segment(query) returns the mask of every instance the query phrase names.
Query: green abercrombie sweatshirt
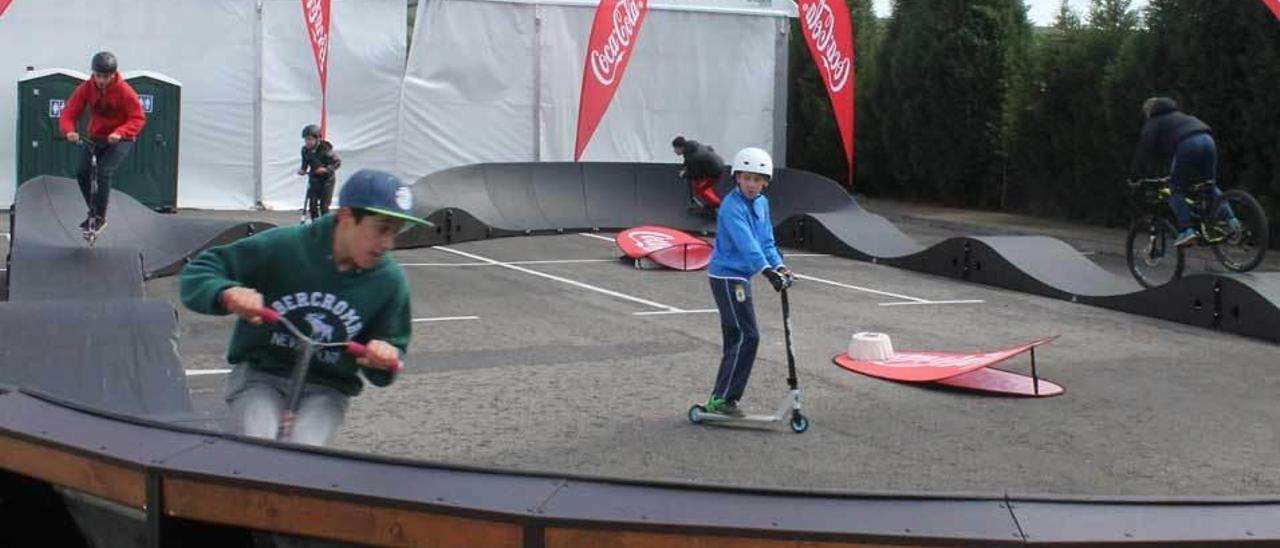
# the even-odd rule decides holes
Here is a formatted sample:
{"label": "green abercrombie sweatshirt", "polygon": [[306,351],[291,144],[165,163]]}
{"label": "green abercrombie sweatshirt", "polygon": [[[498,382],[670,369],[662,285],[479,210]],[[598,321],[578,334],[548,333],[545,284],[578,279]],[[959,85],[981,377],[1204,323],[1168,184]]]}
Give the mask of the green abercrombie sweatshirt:
{"label": "green abercrombie sweatshirt", "polygon": [[[329,342],[382,340],[398,348],[402,355],[407,351],[411,330],[409,287],[404,271],[391,257],[385,255],[369,270],[352,269],[340,273],[333,258],[333,236],[337,217],[331,213],[310,224],[275,228],[224,246],[214,247],[202,253],[184,269],[179,283],[182,302],[196,313],[228,315],[220,302],[221,293],[229,287],[244,286],[261,292],[266,306],[280,313],[312,339]],[[288,377],[298,357],[298,343],[283,325],[252,325],[242,319],[237,322],[227,352],[228,363],[245,363],[259,371]],[[307,381],[330,386],[352,397],[364,388],[355,359],[341,348],[318,349],[310,364]],[[373,384],[384,387],[394,381],[394,374],[380,369],[365,369],[364,376]]]}

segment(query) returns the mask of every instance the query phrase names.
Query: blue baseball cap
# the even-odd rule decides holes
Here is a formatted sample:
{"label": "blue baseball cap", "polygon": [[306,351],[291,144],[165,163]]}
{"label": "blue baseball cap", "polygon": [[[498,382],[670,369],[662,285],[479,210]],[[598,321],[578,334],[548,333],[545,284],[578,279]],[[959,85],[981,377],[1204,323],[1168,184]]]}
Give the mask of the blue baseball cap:
{"label": "blue baseball cap", "polygon": [[357,208],[427,226],[435,226],[430,222],[412,215],[413,197],[411,187],[403,183],[398,177],[386,172],[370,169],[362,169],[350,176],[341,189],[339,199],[339,207]]}

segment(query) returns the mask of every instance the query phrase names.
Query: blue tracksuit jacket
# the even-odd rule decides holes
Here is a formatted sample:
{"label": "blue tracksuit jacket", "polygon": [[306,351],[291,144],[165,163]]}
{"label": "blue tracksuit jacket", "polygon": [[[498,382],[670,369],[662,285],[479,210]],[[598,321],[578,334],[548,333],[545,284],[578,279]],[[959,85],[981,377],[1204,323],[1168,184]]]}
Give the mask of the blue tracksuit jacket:
{"label": "blue tracksuit jacket", "polygon": [[736,186],[724,199],[718,211],[715,245],[709,268],[709,276],[717,278],[739,278],[747,280],[767,267],[776,267],[784,264],[775,244],[768,199],[762,194],[749,202]]}

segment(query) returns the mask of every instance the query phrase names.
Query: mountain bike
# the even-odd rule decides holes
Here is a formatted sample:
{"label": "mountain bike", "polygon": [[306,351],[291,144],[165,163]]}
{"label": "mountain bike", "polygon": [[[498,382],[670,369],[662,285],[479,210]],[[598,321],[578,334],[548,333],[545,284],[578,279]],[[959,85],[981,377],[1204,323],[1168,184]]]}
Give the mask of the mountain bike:
{"label": "mountain bike", "polygon": [[[1212,195],[1212,180],[1191,186],[1185,196],[1191,213],[1192,228],[1198,233],[1194,245],[1209,247],[1223,268],[1235,272],[1247,272],[1257,267],[1264,258],[1269,242],[1269,222],[1261,205],[1252,195],[1240,188],[1224,191],[1219,199]],[[1126,242],[1126,256],[1129,270],[1143,287],[1152,288],[1179,279],[1184,271],[1186,247],[1173,246],[1178,234],[1175,227],[1173,210],[1167,202],[1172,193],[1168,177],[1139,179],[1128,184],[1139,214],[1130,227]],[[1230,221],[1232,213],[1239,224],[1234,226]]]}

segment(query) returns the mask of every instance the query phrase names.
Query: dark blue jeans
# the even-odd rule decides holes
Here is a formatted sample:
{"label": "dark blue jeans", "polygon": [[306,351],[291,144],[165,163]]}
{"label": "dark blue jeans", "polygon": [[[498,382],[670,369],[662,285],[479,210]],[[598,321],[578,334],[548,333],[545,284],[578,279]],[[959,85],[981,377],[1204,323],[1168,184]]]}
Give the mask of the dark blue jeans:
{"label": "dark blue jeans", "polygon": [[732,278],[712,278],[710,280],[711,289],[719,312],[723,338],[722,358],[712,395],[734,403],[742,397],[749,379],[759,343],[759,336],[752,298],[751,284],[748,280]]}
{"label": "dark blue jeans", "polygon": [[[82,148],[81,160],[77,173],[77,178],[81,192],[89,211],[90,215],[106,216],[107,209],[113,175],[133,148],[134,142],[121,140],[115,144],[107,144],[104,137],[103,141],[92,146],[92,152],[87,148]],[[91,173],[91,154],[97,155],[97,188],[96,192],[91,193],[90,183]]]}
{"label": "dark blue jeans", "polygon": [[1233,219],[1234,215],[1226,202],[1221,200],[1222,192],[1213,182],[1216,178],[1216,145],[1211,135],[1207,133],[1200,133],[1183,139],[1177,146],[1170,173],[1170,191],[1169,204],[1175,215],[1179,232],[1191,227],[1191,212],[1186,201],[1187,194],[1194,185],[1207,181],[1211,183],[1204,192],[1203,203],[1206,208],[1213,202],[1219,203],[1219,216],[1223,219]]}
{"label": "dark blue jeans", "polygon": [[306,205],[307,213],[312,220],[314,220],[328,213],[330,207],[335,185],[336,177],[331,176],[325,177],[310,177],[306,195]]}

